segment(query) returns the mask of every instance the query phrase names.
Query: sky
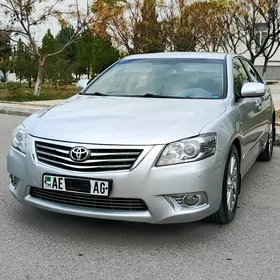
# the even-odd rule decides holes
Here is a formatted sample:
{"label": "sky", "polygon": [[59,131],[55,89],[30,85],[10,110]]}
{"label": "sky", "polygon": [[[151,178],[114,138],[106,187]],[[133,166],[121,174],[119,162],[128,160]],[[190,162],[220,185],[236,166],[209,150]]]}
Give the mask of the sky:
{"label": "sky", "polygon": [[[54,36],[59,32],[60,28],[60,26],[56,19],[49,19],[48,21],[43,24],[39,26],[37,26],[36,31],[35,38],[39,41],[41,41],[43,37],[46,33],[49,28]],[[68,6],[76,2],[74,1],[76,0],[65,0],[63,4],[57,5],[57,8],[64,11],[66,10],[67,11],[68,10]],[[87,6],[87,0],[77,0],[78,4],[81,9],[85,9]],[[36,14],[39,15],[42,13],[40,12],[44,6],[44,4],[43,4],[39,3],[41,4],[37,4]],[[49,2],[49,3],[53,3],[55,1],[51,0]]]}
{"label": "sky", "polygon": [[[46,33],[49,28],[54,36],[59,32],[60,28],[60,26],[58,22],[53,18],[49,18],[47,21],[42,24],[38,25],[32,29],[32,34],[35,39],[37,43],[41,44],[42,39],[43,37]],[[57,1],[58,0],[50,0],[46,1],[50,4],[38,3],[36,4],[35,9],[34,18],[36,18],[41,15],[44,8]],[[56,6],[59,10],[65,11],[69,10],[68,7],[69,5],[74,4],[76,0],[64,0],[63,3]],[[77,0],[79,7],[83,10],[87,7],[87,0]],[[0,10],[0,19],[5,22],[5,16]],[[5,2],[5,0],[0,0],[0,2]],[[6,15],[6,20],[8,20],[7,17]]]}

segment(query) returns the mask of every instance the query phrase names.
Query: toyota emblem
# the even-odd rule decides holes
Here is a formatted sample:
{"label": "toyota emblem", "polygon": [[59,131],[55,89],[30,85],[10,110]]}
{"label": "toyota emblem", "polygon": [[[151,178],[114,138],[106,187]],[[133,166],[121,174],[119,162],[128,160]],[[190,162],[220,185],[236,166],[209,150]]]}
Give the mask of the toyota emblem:
{"label": "toyota emblem", "polygon": [[86,161],[89,157],[90,156],[90,152],[87,148],[83,147],[75,147],[70,150],[70,157],[73,161],[80,162]]}

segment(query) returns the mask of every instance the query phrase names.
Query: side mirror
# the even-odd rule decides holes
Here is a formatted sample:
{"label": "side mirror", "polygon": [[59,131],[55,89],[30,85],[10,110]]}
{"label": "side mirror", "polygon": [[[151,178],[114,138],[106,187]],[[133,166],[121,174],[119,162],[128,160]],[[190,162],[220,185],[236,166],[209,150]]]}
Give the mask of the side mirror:
{"label": "side mirror", "polygon": [[87,85],[90,81],[89,79],[83,79],[79,80],[77,84],[76,83],[76,87],[80,90],[83,90]]}
{"label": "side mirror", "polygon": [[261,97],[265,95],[266,91],[266,85],[262,83],[248,82],[243,85],[241,91],[241,96],[245,98],[248,97]]}

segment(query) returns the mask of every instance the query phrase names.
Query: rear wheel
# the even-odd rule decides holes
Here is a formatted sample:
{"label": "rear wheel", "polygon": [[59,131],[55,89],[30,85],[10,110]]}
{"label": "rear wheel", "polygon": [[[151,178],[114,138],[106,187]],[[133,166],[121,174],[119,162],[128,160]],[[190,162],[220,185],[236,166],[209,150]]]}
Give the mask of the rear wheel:
{"label": "rear wheel", "polygon": [[235,146],[233,145],[230,150],[226,164],[224,175],[222,190],[222,197],[220,206],[219,210],[208,218],[207,220],[220,224],[228,224],[234,219],[237,207],[237,204],[240,187],[241,182],[240,169],[240,161],[239,157],[238,152]]}
{"label": "rear wheel", "polygon": [[268,137],[265,149],[261,152],[258,158],[258,161],[262,161],[267,162],[271,160],[273,154],[273,150],[275,137],[275,126],[274,122],[272,122],[269,127],[269,130]]}

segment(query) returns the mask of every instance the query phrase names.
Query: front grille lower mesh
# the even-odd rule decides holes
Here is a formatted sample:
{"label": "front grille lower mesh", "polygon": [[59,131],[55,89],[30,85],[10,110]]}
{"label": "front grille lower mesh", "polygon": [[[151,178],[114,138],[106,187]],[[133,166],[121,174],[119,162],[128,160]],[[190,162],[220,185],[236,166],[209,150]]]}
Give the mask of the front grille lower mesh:
{"label": "front grille lower mesh", "polygon": [[124,149],[120,148],[114,149],[101,148],[95,149],[89,149],[91,154],[89,158],[84,162],[77,162],[73,161],[70,157],[70,151],[73,147],[38,141],[35,142],[36,155],[39,162],[50,165],[55,167],[64,169],[72,171],[83,172],[96,172],[111,171],[128,170],[132,167],[139,157],[143,150],[141,149]]}
{"label": "front grille lower mesh", "polygon": [[30,195],[36,198],[57,203],[61,203],[67,205],[86,207],[97,209],[111,210],[134,211],[147,211],[147,207],[145,203],[140,199],[120,198],[100,197],[96,197],[91,195],[78,193],[54,191],[47,190],[31,187],[30,190]]}

